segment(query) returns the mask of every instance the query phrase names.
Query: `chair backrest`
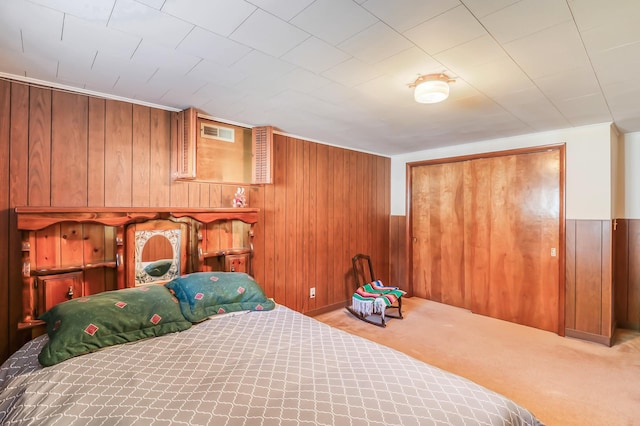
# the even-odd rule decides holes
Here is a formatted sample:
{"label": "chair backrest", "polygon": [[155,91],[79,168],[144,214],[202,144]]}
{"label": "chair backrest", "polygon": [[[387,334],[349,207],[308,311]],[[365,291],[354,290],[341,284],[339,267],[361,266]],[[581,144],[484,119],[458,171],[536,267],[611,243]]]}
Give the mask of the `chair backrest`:
{"label": "chair backrest", "polygon": [[363,254],[356,254],[352,259],[354,280],[356,288],[371,282],[375,280],[375,277],[370,256]]}

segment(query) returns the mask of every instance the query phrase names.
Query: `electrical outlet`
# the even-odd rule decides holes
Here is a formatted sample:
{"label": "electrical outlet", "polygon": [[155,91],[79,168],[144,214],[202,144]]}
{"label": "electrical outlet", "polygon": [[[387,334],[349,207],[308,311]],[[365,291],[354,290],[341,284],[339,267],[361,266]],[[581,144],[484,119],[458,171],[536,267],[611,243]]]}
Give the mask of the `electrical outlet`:
{"label": "electrical outlet", "polygon": [[315,298],[316,293],[315,291],[315,287],[311,287],[313,288],[310,288],[310,298]]}

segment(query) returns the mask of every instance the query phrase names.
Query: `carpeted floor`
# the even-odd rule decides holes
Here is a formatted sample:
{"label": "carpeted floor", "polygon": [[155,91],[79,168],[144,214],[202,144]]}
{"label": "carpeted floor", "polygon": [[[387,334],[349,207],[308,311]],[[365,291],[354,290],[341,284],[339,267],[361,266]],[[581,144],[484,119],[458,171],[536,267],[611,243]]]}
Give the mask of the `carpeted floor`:
{"label": "carpeted floor", "polygon": [[473,314],[466,310],[414,297],[403,299],[403,320],[390,320],[384,329],[360,321],[343,309],[319,315],[314,318],[333,326],[394,348],[426,362],[465,377],[512,399],[530,410],[549,426],[590,425],[640,425],[640,333],[627,330],[618,330],[614,344],[611,348],[597,344],[559,336],[553,333]]}

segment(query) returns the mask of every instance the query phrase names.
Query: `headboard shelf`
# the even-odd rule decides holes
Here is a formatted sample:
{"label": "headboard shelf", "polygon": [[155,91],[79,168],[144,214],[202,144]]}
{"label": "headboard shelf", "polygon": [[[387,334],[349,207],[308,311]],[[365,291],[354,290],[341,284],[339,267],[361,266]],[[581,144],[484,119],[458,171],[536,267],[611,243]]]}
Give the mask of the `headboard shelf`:
{"label": "headboard shelf", "polygon": [[174,217],[178,218],[189,217],[201,223],[211,223],[216,221],[237,220],[250,224],[257,224],[259,208],[213,208],[209,209],[201,208],[194,209],[180,208],[153,208],[81,207],[17,207],[15,211],[18,217],[18,230],[39,230],[54,224],[68,221],[82,223],[97,223],[107,226],[122,226],[130,223],[147,221],[153,219]]}
{"label": "headboard shelf", "polygon": [[117,268],[117,261],[111,261],[109,262],[92,263],[81,265],[76,265],[62,266],[54,268],[31,269],[30,274],[32,276],[40,276],[56,274],[64,273],[69,272],[75,272],[93,269],[102,268]]}
{"label": "headboard shelf", "polygon": [[16,207],[17,227],[21,231],[23,316],[18,328],[25,329],[39,326],[38,315],[58,303],[73,298],[110,290],[154,283],[163,283],[181,274],[202,271],[217,270],[242,271],[251,274],[253,226],[258,222],[259,208],[162,208],[140,207]]}

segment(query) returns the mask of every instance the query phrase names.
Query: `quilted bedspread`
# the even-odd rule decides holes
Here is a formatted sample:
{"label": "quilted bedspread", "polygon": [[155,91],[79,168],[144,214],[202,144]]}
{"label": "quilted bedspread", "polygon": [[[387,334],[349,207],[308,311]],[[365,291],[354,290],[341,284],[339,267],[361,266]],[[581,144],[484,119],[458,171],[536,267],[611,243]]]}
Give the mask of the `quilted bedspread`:
{"label": "quilted bedspread", "polygon": [[331,327],[281,306],[272,311],[230,314],[198,324],[186,331],[110,348],[71,359],[47,368],[39,367],[37,355],[46,338],[42,336],[30,342],[0,367],[0,424],[69,425],[413,425],[536,425],[540,423],[530,412],[513,402],[472,382],[424,363],[399,352]]}

